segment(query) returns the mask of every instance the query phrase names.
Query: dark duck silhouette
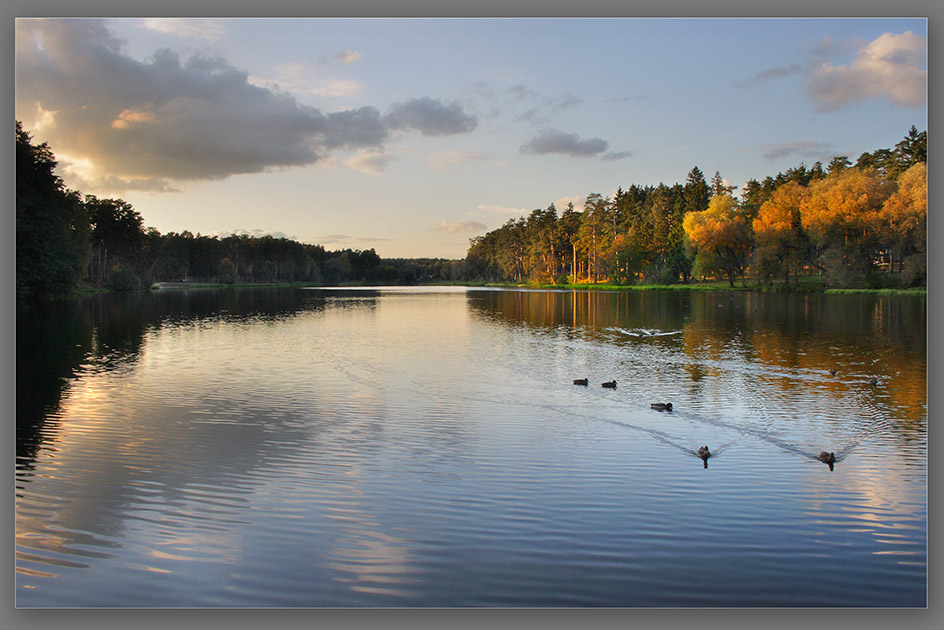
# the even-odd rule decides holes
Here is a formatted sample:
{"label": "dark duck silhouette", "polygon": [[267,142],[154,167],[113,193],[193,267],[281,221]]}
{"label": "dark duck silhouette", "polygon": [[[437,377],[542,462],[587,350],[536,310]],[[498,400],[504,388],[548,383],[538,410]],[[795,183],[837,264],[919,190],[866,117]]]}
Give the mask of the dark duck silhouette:
{"label": "dark duck silhouette", "polygon": [[838,373],[836,369],[832,369],[832,368],[828,370],[830,376],[834,376]]}
{"label": "dark duck silhouette", "polygon": [[662,411],[672,411],[673,407],[672,402],[664,403],[659,402],[659,403],[651,403],[651,409]]}
{"label": "dark duck silhouette", "polygon": [[824,451],[819,454],[819,460],[828,465],[831,472],[834,468],[834,464],[836,460],[835,454],[832,452],[828,452]]}
{"label": "dark duck silhouette", "polygon": [[615,389],[617,385],[617,381],[615,380],[614,380],[602,383],[602,387],[607,388]]}
{"label": "dark duck silhouette", "polygon": [[702,459],[705,468],[709,467],[707,466],[708,459],[712,456],[707,445],[699,446],[696,453],[700,459]]}
{"label": "dark duck silhouette", "polygon": [[573,384],[575,385],[588,386],[589,382],[587,378],[582,378],[584,379],[577,379],[573,380]]}

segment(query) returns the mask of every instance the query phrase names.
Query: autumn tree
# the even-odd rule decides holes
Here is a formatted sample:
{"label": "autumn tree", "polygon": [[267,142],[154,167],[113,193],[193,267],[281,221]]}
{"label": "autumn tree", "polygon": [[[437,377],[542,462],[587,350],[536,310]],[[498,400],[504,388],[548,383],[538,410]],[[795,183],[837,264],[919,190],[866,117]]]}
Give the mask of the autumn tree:
{"label": "autumn tree", "polygon": [[760,207],[757,218],[752,221],[756,245],[753,258],[753,267],[757,276],[765,278],[775,275],[782,275],[786,284],[789,284],[790,272],[793,271],[795,279],[799,273],[799,268],[809,249],[809,241],[802,227],[800,208],[810,194],[807,188],[792,180],[776,190]]}
{"label": "autumn tree", "polygon": [[888,229],[883,231],[885,243],[893,254],[888,267],[892,273],[897,259],[900,274],[904,269],[905,261],[908,260],[910,281],[923,278],[926,274],[927,202],[927,163],[918,162],[902,173],[898,180],[898,189],[887,198],[879,213],[883,226]]}
{"label": "autumn tree", "polygon": [[801,224],[808,232],[817,249],[822,265],[829,270],[833,278],[845,282],[853,278],[847,275],[868,274],[880,241],[881,221],[880,213],[885,202],[894,191],[895,185],[873,170],[866,170],[854,167],[831,169],[829,176],[811,184],[808,197],[801,201]]}
{"label": "autumn tree", "polygon": [[748,221],[740,211],[737,201],[729,195],[719,195],[711,198],[707,211],[691,212],[685,215],[683,227],[687,236],[696,253],[696,267],[703,272],[717,271],[727,276],[729,285],[733,287],[736,275],[743,274],[751,247],[751,227]]}

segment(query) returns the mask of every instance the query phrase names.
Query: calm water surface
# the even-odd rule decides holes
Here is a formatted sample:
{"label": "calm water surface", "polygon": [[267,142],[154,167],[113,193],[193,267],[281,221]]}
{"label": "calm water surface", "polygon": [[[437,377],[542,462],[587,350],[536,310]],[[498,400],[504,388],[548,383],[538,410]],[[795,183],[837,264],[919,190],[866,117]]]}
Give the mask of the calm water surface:
{"label": "calm water surface", "polygon": [[[101,296],[17,312],[16,597],[19,606],[926,606],[927,564],[927,471],[926,300],[900,297],[649,292],[621,293],[399,288],[363,290],[250,290],[162,292],[140,296]],[[816,458],[823,449],[837,453],[834,471]],[[707,469],[694,452],[703,443],[712,449]],[[671,414],[649,409],[656,401],[672,401]],[[615,391],[599,385],[616,378]],[[589,388],[571,383],[589,377]]]}

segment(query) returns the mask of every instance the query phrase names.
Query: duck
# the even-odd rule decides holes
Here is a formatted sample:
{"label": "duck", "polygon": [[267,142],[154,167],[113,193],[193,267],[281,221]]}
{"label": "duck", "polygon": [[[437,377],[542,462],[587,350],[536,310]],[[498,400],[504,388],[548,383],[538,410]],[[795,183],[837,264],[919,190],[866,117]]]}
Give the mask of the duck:
{"label": "duck", "polygon": [[660,403],[652,403],[651,406],[652,409],[662,411],[672,411],[673,407],[672,402],[664,403],[658,402]]}
{"label": "duck", "polygon": [[589,382],[587,378],[582,378],[584,379],[577,379],[573,380],[573,384],[575,385],[588,386]]}
{"label": "duck", "polygon": [[615,380],[614,380],[602,383],[602,387],[615,389],[617,385],[617,381]]}
{"label": "duck", "polygon": [[697,456],[703,460],[704,466],[706,468],[708,467],[707,460],[712,456],[707,445],[703,445],[705,446],[700,446],[697,450]]}
{"label": "duck", "polygon": [[824,451],[819,454],[819,460],[830,465],[834,464],[836,460],[834,452],[828,452]]}
{"label": "duck", "polygon": [[878,381],[876,377],[871,377],[868,382],[870,385],[874,385],[873,386],[878,384]]}
{"label": "duck", "polygon": [[828,370],[830,376],[834,376],[838,373],[836,369],[832,368]]}

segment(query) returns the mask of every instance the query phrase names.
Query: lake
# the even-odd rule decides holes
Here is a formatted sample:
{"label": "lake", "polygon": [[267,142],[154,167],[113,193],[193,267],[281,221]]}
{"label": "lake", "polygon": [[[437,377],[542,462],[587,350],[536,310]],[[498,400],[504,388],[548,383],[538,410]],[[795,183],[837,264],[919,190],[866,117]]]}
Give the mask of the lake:
{"label": "lake", "polygon": [[[578,607],[927,606],[927,306],[925,297],[676,292],[593,292],[407,287],[400,288],[192,290],[97,296],[17,309],[16,598],[18,607],[282,607],[573,606]],[[834,466],[819,460],[820,451],[835,452]],[[713,454],[703,462],[695,451],[704,444]],[[672,411],[652,410],[654,402],[672,402]]]}

